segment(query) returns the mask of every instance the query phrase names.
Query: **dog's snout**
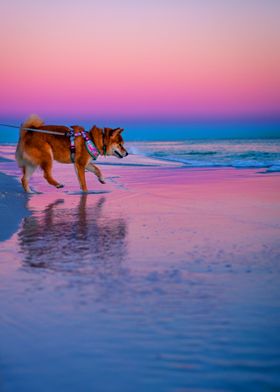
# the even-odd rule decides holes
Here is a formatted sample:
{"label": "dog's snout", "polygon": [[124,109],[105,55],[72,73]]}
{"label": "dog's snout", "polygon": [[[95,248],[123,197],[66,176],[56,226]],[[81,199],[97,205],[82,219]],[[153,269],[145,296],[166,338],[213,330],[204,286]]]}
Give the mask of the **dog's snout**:
{"label": "dog's snout", "polygon": [[126,150],[124,157],[125,155],[125,157],[129,155],[127,151]]}

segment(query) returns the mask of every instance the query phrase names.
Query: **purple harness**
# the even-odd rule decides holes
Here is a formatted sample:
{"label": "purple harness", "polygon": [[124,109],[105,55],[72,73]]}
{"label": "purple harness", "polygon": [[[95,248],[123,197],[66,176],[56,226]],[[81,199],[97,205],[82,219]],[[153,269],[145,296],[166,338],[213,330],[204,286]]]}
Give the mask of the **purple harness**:
{"label": "purple harness", "polygon": [[75,160],[75,150],[76,152],[75,143],[75,137],[82,136],[84,140],[85,144],[85,146],[88,152],[93,159],[96,160],[100,154],[93,142],[88,136],[88,132],[84,131],[79,132],[75,134],[75,130],[71,129],[68,135],[70,139],[70,152],[71,160],[74,164]]}

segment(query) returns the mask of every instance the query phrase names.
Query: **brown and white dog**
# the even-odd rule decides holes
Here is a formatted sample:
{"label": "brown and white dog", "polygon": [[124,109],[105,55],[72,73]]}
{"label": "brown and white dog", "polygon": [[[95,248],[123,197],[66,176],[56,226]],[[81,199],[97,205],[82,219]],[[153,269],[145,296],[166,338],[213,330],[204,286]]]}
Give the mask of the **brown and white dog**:
{"label": "brown and white dog", "polygon": [[[69,127],[57,125],[45,125],[43,121],[36,115],[31,115],[23,124],[20,131],[20,136],[16,151],[16,158],[18,165],[22,170],[23,176],[21,180],[23,188],[27,192],[32,192],[29,185],[30,178],[37,167],[41,168],[48,183],[58,188],[64,187],[52,177],[52,168],[53,160],[63,163],[72,163],[70,153],[70,138],[64,134],[70,131]],[[124,142],[121,135],[123,129],[119,128],[115,129],[107,128],[103,129],[93,126],[88,134],[101,155],[107,155],[122,158],[128,155],[127,150],[123,147]],[[82,135],[75,137],[75,159],[74,163],[80,186],[83,192],[88,192],[85,177],[85,170],[92,172],[96,175],[101,183],[105,183],[101,172],[99,168],[90,162],[92,158],[87,150]],[[29,128],[62,133],[63,136],[25,130],[24,128]],[[84,128],[75,125],[71,127],[75,133],[80,133]]]}

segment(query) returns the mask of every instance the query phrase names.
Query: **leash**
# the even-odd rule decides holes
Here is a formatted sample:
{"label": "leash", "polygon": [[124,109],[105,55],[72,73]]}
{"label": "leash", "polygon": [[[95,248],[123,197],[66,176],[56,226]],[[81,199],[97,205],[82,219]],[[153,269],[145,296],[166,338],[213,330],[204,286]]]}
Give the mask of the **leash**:
{"label": "leash", "polygon": [[69,132],[64,133],[52,131],[38,129],[30,128],[21,128],[21,126],[17,126],[9,124],[6,124],[0,123],[0,127],[1,126],[7,127],[21,129],[36,132],[48,134],[51,134],[61,136],[67,136],[67,133]]}
{"label": "leash", "polygon": [[[72,163],[76,162],[75,161],[75,154],[76,150],[75,143],[75,137],[82,136],[84,140],[87,151],[94,160],[96,160],[100,154],[98,150],[95,146],[92,140],[88,137],[88,132],[84,131],[79,132],[75,134],[74,130],[72,129],[64,133],[39,129],[29,128],[22,128],[21,126],[17,126],[9,124],[0,123],[0,126],[8,127],[13,128],[19,129],[20,128],[24,130],[41,133],[56,135],[61,136],[65,136],[70,138],[70,155]],[[106,155],[106,147],[104,143],[104,134],[103,136],[103,154]]]}

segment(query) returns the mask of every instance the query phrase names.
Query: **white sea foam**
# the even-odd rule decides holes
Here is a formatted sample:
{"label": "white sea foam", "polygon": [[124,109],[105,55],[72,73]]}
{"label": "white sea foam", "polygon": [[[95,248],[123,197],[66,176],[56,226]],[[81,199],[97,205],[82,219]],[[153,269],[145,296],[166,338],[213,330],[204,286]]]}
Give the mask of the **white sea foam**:
{"label": "white sea foam", "polygon": [[188,167],[224,167],[247,168],[267,168],[267,171],[279,171],[280,159],[280,139],[264,139],[260,140],[218,140],[206,141],[196,140],[172,142],[140,142],[130,143],[130,150],[148,158],[156,159],[157,161],[179,163]]}

